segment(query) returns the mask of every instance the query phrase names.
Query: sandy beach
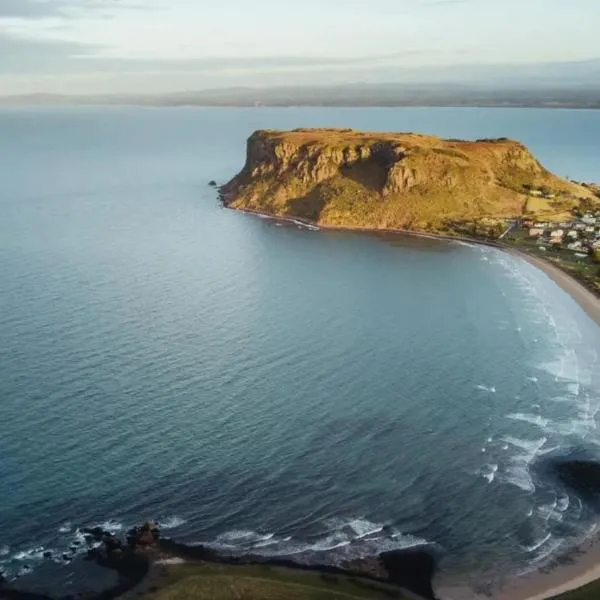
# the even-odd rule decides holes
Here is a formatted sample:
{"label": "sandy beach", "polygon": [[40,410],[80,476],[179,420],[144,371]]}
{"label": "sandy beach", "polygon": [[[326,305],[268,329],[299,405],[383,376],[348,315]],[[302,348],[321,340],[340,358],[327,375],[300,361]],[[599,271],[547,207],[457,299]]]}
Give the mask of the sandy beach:
{"label": "sandy beach", "polygon": [[600,326],[600,298],[595,295],[567,273],[548,261],[538,258],[517,250],[506,249],[513,254],[519,256],[544,272],[556,283],[564,290],[571,295],[586,313]]}

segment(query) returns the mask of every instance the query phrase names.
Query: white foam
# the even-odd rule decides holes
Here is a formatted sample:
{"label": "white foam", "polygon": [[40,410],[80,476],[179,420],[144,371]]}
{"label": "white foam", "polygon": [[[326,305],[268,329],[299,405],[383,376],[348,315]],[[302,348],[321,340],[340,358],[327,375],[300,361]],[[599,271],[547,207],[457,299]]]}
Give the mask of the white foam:
{"label": "white foam", "polygon": [[528,377],[528,380],[534,383],[536,383],[540,380],[537,377],[533,376],[532,377]]}
{"label": "white foam", "polygon": [[69,522],[67,522],[65,523],[59,527],[58,531],[63,534],[68,533],[72,530],[72,524]]}
{"label": "white foam", "polygon": [[504,441],[511,445],[524,451],[524,453],[515,455],[510,457],[510,463],[505,469],[502,480],[509,484],[513,485],[529,493],[534,493],[536,489],[529,471],[529,466],[542,449],[548,438],[544,437],[535,440],[523,439],[510,436],[504,436]]}
{"label": "white foam", "polygon": [[498,471],[498,464],[486,464],[482,469],[480,474],[484,478],[490,483],[494,481],[496,474]]}
{"label": "white foam", "polygon": [[10,553],[10,547],[6,545],[0,547],[0,557],[8,556]]}
{"label": "white foam", "polygon": [[510,436],[504,436],[504,441],[514,446],[526,451],[532,459],[547,441],[547,437],[543,437],[535,440],[525,439],[518,438]]}
{"label": "white foam", "polygon": [[482,384],[480,384],[475,386],[475,388],[481,391],[487,392],[490,393],[496,393],[497,389],[493,386],[489,387]]}
{"label": "white foam", "polygon": [[114,520],[110,520],[103,522],[100,526],[103,530],[113,534],[115,534],[123,530],[125,526],[121,522]]}
{"label": "white foam", "polygon": [[567,494],[563,494],[558,500],[557,505],[557,509],[561,512],[565,512],[568,508],[570,504],[570,498]]}
{"label": "white foam", "polygon": [[348,522],[348,526],[353,530],[356,535],[357,539],[360,539],[368,536],[383,531],[384,525],[376,523],[371,522],[365,519],[357,519],[353,519]]}
{"label": "white foam", "polygon": [[376,554],[386,551],[426,545],[427,541],[398,531],[379,523],[372,522],[364,518],[352,517],[354,518],[340,518],[327,520],[323,525],[325,530],[322,536],[306,541],[290,537],[279,537],[270,532],[266,534],[250,530],[232,530],[219,535],[214,541],[208,543],[209,546],[235,551],[255,553],[264,556],[286,556],[315,553],[331,552],[327,559],[335,564],[337,560]]}
{"label": "white foam", "polygon": [[528,468],[517,466],[508,466],[502,479],[507,483],[513,485],[528,493],[533,494],[536,489],[530,474],[527,469]]}
{"label": "white foam", "polygon": [[16,561],[27,561],[40,560],[44,558],[44,554],[47,550],[42,546],[39,546],[26,550],[18,552],[13,555],[12,559]]}
{"label": "white foam", "polygon": [[552,556],[565,541],[562,539],[558,539],[549,544],[548,544],[546,549],[536,557],[532,559],[532,563],[536,564]]}
{"label": "white foam", "polygon": [[545,537],[538,542],[530,546],[525,546],[524,549],[528,552],[534,552],[537,550],[547,542],[551,539],[552,535],[551,533],[548,533]]}
{"label": "white foam", "polygon": [[547,426],[550,420],[539,415],[535,415],[524,413],[513,413],[506,416],[510,419],[528,423],[543,428]]}
{"label": "white foam", "polygon": [[168,530],[175,529],[184,525],[187,521],[181,517],[173,516],[174,517],[169,517],[162,519],[158,521],[158,525],[160,529]]}

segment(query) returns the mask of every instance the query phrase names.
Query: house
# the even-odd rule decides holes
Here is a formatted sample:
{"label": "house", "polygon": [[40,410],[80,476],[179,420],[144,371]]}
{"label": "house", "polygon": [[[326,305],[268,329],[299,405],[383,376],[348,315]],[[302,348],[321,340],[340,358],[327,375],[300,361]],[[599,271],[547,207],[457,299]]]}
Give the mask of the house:
{"label": "house", "polygon": [[533,228],[529,229],[529,236],[534,238],[538,238],[544,234],[544,229],[540,228]]}
{"label": "house", "polygon": [[588,255],[587,254],[579,253],[579,252],[574,255],[578,258],[582,259],[587,258]]}
{"label": "house", "polygon": [[574,229],[582,231],[585,230],[586,226],[584,223],[577,223],[574,227]]}
{"label": "house", "polygon": [[566,236],[572,239],[578,239],[579,236],[579,232],[577,231],[569,231]]}
{"label": "house", "polygon": [[582,247],[582,243],[581,241],[577,241],[575,242],[569,243],[566,247],[570,250],[576,251],[575,250],[579,251]]}
{"label": "house", "polygon": [[537,197],[541,197],[543,196],[543,192],[540,190],[530,190],[529,193],[532,196]]}
{"label": "house", "polygon": [[596,217],[595,217],[591,215],[587,215],[581,218],[581,222],[586,225],[595,225],[596,223]]}
{"label": "house", "polygon": [[550,235],[551,239],[555,240],[556,239],[562,239],[564,235],[564,231],[562,229],[559,229],[552,231]]}
{"label": "house", "polygon": [[593,226],[589,226],[584,230],[588,233],[594,233],[595,231],[595,227]]}

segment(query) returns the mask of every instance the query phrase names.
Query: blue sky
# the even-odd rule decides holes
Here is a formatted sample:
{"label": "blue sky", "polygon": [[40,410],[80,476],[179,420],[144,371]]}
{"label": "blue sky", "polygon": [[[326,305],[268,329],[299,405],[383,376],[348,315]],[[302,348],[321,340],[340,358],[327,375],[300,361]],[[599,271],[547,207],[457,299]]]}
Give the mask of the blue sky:
{"label": "blue sky", "polygon": [[390,82],[416,77],[433,69],[473,66],[516,65],[600,59],[600,0],[303,0],[295,3],[284,0],[0,0],[0,94],[42,92],[162,92],[242,85],[272,85],[342,83],[359,81]]}

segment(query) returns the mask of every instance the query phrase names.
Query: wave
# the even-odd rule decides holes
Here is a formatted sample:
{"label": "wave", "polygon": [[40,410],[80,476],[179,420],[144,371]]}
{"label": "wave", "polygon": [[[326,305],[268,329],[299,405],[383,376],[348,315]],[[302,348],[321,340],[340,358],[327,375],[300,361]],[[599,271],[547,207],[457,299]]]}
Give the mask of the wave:
{"label": "wave", "polygon": [[65,523],[59,527],[58,532],[63,534],[68,533],[72,530],[72,526],[71,522],[67,522]]}
{"label": "wave", "polygon": [[552,538],[552,534],[548,533],[545,537],[538,542],[530,546],[526,546],[522,548],[528,552],[534,552],[544,545],[544,544]]}
{"label": "wave", "polygon": [[539,415],[535,415],[524,413],[512,413],[506,416],[509,419],[515,420],[528,423],[539,427],[544,428],[549,424],[550,420]]}
{"label": "wave", "polygon": [[10,553],[10,547],[5,545],[5,546],[0,547],[0,557],[4,557],[9,555]]}
{"label": "wave", "polygon": [[523,453],[512,456],[509,460],[509,464],[504,471],[502,479],[505,483],[513,485],[530,494],[534,493],[536,489],[529,468],[531,464],[540,453],[547,441],[547,437],[542,437],[536,440],[524,439],[510,436],[506,436],[502,439],[507,444],[520,449]]}
{"label": "wave", "polygon": [[124,524],[118,521],[110,519],[100,524],[100,526],[103,530],[113,534],[120,532],[124,529]]}
{"label": "wave", "polygon": [[27,561],[31,561],[40,560],[44,558],[47,551],[44,546],[39,546],[26,550],[20,551],[16,553],[12,556],[12,560],[22,562]]}
{"label": "wave", "polygon": [[[373,522],[361,517],[326,520],[323,525],[323,533],[311,536],[310,539],[302,539],[291,536],[279,536],[274,533],[264,533],[251,530],[232,530],[219,535],[214,539],[204,543],[213,548],[235,552],[249,553],[267,557],[279,557],[303,555],[306,559],[315,554],[319,554],[319,561],[329,562],[334,564],[342,560],[375,555],[385,551],[428,545],[428,541],[402,532],[385,524]],[[327,554],[324,558],[323,553]]]}
{"label": "wave", "polygon": [[480,385],[476,385],[475,388],[481,391],[487,392],[490,393],[496,393],[497,389],[493,386],[489,387],[481,384]]}
{"label": "wave", "polygon": [[161,530],[169,530],[178,528],[186,524],[186,520],[180,517],[176,516],[168,517],[158,520],[158,525]]}
{"label": "wave", "polygon": [[498,464],[487,464],[480,470],[480,475],[488,481],[488,483],[492,483],[494,480],[498,471]]}

